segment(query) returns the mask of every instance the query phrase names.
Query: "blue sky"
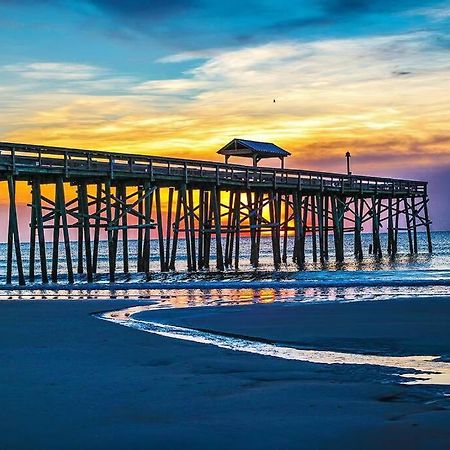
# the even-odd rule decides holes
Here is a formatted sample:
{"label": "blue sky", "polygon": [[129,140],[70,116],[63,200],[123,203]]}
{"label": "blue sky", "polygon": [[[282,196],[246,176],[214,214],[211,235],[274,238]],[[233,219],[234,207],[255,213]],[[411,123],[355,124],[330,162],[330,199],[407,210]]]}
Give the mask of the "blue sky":
{"label": "blue sky", "polygon": [[[270,42],[293,39],[306,42],[324,39],[378,36],[424,31],[443,32],[448,39],[449,6],[443,1],[389,1],[385,0],[363,1],[326,1],[236,1],[220,2],[196,0],[154,1],[117,1],[99,0],[71,2],[62,0],[32,1],[8,1],[0,1],[2,15],[1,24],[2,58],[9,63],[40,60],[61,60],[65,62],[86,63],[110,67],[123,74],[131,74],[148,78],[173,75],[188,68],[190,64],[166,65],[155,63],[158,59],[171,54],[220,48],[236,48]],[[429,45],[450,46],[450,41],[443,36]]]}

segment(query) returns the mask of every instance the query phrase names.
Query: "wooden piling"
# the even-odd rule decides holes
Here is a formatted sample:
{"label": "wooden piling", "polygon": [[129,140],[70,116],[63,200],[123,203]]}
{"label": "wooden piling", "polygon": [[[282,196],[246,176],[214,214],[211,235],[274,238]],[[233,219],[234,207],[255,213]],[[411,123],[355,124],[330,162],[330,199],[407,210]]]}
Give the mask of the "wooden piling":
{"label": "wooden piling", "polygon": [[359,196],[355,196],[354,199],[354,255],[356,259],[360,260],[363,258],[362,237],[361,239],[362,225],[362,221],[364,204],[364,200],[357,197]]}
{"label": "wooden piling", "polygon": [[240,238],[241,220],[240,216],[241,208],[241,192],[237,191],[235,195],[235,207],[234,211],[235,231],[235,260],[234,265],[235,271],[239,269],[240,245]]}
{"label": "wooden piling", "polygon": [[425,190],[425,194],[423,197],[424,218],[425,222],[426,232],[427,236],[428,252],[431,253],[433,252],[432,240],[431,235],[429,214],[428,207],[428,196]]}
{"label": "wooden piling", "polygon": [[87,187],[86,183],[79,184],[79,197],[81,200],[81,209],[83,228],[84,241],[85,253],[85,260],[87,280],[89,283],[93,282],[92,259],[91,245],[90,226],[90,218],[88,204],[88,200]]}
{"label": "wooden piling", "polygon": [[29,264],[29,280],[32,284],[35,280],[35,258],[36,236],[36,209],[35,202],[36,204],[35,196],[36,198],[35,187],[35,180],[33,180],[31,184],[32,188],[31,194],[32,194],[31,210],[30,225],[30,241]]}
{"label": "wooden piling", "polygon": [[322,194],[318,194],[316,197],[317,210],[318,228],[319,251],[319,255],[321,264],[323,264],[325,260],[324,251],[324,224],[323,201]]}
{"label": "wooden piling", "polygon": [[316,263],[317,261],[317,246],[316,225],[316,219],[317,215],[316,206],[316,198],[313,194],[311,197],[310,203],[311,207],[311,226],[312,240],[312,244],[313,262]]}
{"label": "wooden piling", "polygon": [[166,270],[168,271],[170,268],[170,247],[171,243],[172,225],[172,210],[173,206],[174,188],[170,187],[168,194],[167,214],[166,233],[166,247],[165,252]]}
{"label": "wooden piling", "polygon": [[177,191],[177,199],[175,215],[174,221],[173,236],[171,256],[169,267],[170,270],[175,270],[175,266],[177,254],[177,249],[180,226],[181,211],[182,203],[182,196],[179,188]]}
{"label": "wooden piling", "polygon": [[19,285],[25,285],[25,279],[24,275],[22,257],[19,234],[17,215],[15,190],[16,184],[15,180],[12,175],[7,177],[9,200],[9,216],[8,239],[8,254],[7,263],[10,271],[7,274],[7,283],[12,284],[12,274],[11,270],[12,266],[12,253],[13,255],[12,246],[14,245],[15,254],[18,276]]}
{"label": "wooden piling", "polygon": [[411,213],[412,217],[411,224],[412,222],[413,243],[413,248],[414,254],[418,254],[418,249],[417,228],[417,214],[415,202],[415,198],[414,195],[411,199]]}
{"label": "wooden piling", "polygon": [[221,225],[220,202],[220,188],[215,188],[211,190],[211,200],[214,212],[214,226],[215,230],[216,250],[216,260],[217,270],[222,271],[224,270],[224,265],[222,245],[221,236]]}
{"label": "wooden piling", "polygon": [[101,213],[102,205],[102,183],[97,181],[96,188],[95,213],[94,228],[93,248],[92,269],[93,273],[97,273],[98,267],[98,260],[100,240]]}
{"label": "wooden piling", "polygon": [[409,205],[406,197],[403,198],[405,219],[408,236],[409,249],[409,253],[412,255],[414,252],[412,235],[411,228],[410,218]]}
{"label": "wooden piling", "polygon": [[55,207],[57,207],[61,218],[65,251],[65,255],[67,271],[68,283],[74,283],[74,278],[72,258],[71,254],[70,239],[69,230],[66,207],[64,187],[63,178],[58,178],[56,182],[55,203]]}
{"label": "wooden piling", "polygon": [[161,272],[165,272],[169,269],[165,259],[165,251],[163,231],[162,215],[161,206],[161,199],[160,190],[159,188],[155,190],[156,204],[157,223],[158,239],[159,250],[160,262],[160,268]]}

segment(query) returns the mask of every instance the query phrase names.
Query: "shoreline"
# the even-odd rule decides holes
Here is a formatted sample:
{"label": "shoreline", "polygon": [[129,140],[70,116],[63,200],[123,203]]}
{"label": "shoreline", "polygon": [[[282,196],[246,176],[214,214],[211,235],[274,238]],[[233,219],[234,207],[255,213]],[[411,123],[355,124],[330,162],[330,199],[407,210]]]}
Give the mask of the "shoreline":
{"label": "shoreline", "polygon": [[[183,327],[174,325],[166,320],[157,322],[152,317],[152,311],[170,311],[170,308],[160,310],[157,304],[153,305],[137,306],[96,314],[97,318],[145,332],[180,340],[215,346],[224,349],[252,353],[278,358],[320,364],[369,365],[381,366],[390,369],[399,369],[403,372],[398,374],[403,379],[402,384],[426,384],[450,386],[450,362],[445,362],[445,355],[401,355],[354,353],[326,350],[315,348],[289,347],[285,340],[279,342],[260,337],[256,338],[251,336],[221,331],[217,329],[204,328]],[[300,310],[305,307],[305,303],[289,304],[290,309],[285,309],[284,314],[276,319],[280,322],[287,323],[286,313],[291,314],[293,309]],[[229,309],[235,309],[237,306],[218,306],[211,309],[211,315],[220,316]],[[261,306],[270,310],[277,306],[280,312],[286,304],[280,302]],[[252,316],[256,305],[251,304],[238,307]],[[185,308],[187,314],[195,319],[198,314],[190,308]],[[221,326],[226,328],[228,324],[223,321]]]}

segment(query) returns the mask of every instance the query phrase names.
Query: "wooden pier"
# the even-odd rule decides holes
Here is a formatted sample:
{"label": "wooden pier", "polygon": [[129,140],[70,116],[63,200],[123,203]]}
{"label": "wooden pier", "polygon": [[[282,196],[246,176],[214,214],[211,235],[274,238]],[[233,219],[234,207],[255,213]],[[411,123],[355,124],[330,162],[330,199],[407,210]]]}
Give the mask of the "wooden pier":
{"label": "wooden pier", "polygon": [[[344,233],[353,233],[354,258],[362,259],[369,251],[380,258],[384,253],[394,257],[398,252],[399,232],[407,232],[408,247],[402,250],[412,254],[419,253],[417,232],[421,228],[427,232],[427,252],[432,251],[426,182],[278,168],[262,168],[174,158],[155,157],[13,143],[0,143],[0,181],[9,194],[9,214],[2,221],[8,227],[6,283],[59,282],[74,283],[74,273],[84,273],[88,282],[92,282],[98,272],[100,240],[107,239],[109,280],[114,281],[120,251],[123,272],[129,272],[130,240],[136,238],[137,271],[150,275],[149,265],[152,233],[158,244],[159,270],[163,272],[176,270],[181,238],[185,243],[188,271],[239,269],[241,236],[249,236],[251,245],[250,263],[258,267],[262,237],[270,236],[274,270],[291,260],[301,268],[305,265],[305,236],[312,236],[312,261],[325,262],[330,258],[329,236],[333,236],[334,256],[338,262],[344,261]],[[20,236],[16,190],[18,183],[26,185],[30,191],[30,235],[25,238]],[[362,239],[363,229],[372,233],[370,249],[363,248]],[[387,231],[387,248],[382,249],[380,231]],[[58,266],[60,251],[64,252],[65,267],[62,272]],[[31,242],[26,255],[21,240]],[[46,241],[50,233],[52,237],[50,255]],[[24,257],[29,259],[27,274],[24,269]],[[294,242],[293,249],[287,244],[292,235]],[[77,241],[75,256],[71,243]],[[36,273],[38,257],[40,273]]]}

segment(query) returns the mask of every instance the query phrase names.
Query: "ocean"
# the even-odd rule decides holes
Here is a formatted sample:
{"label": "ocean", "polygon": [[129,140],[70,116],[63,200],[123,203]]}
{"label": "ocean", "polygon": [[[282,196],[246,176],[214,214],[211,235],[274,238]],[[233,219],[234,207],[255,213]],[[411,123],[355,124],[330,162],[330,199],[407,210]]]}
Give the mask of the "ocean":
{"label": "ocean", "polygon": [[[165,305],[233,304],[238,303],[288,301],[305,301],[309,302],[367,300],[383,299],[400,296],[438,296],[450,294],[450,232],[432,232],[433,254],[426,253],[426,233],[418,233],[419,248],[423,251],[417,255],[407,255],[407,234],[399,233],[399,253],[394,259],[386,255],[380,258],[367,254],[372,235],[363,234],[364,259],[360,262],[353,257],[353,235],[346,235],[345,246],[345,262],[339,264],[334,261],[332,237],[330,236],[330,259],[324,265],[312,262],[312,248],[311,237],[307,238],[305,267],[300,272],[290,257],[277,272],[273,270],[270,238],[262,238],[260,264],[256,270],[249,263],[250,239],[243,237],[240,242],[241,253],[239,270],[230,269],[220,273],[213,269],[196,273],[187,273],[183,239],[179,243],[179,255],[176,272],[159,273],[158,251],[156,239],[152,239],[150,268],[151,276],[148,282],[143,273],[136,273],[136,241],[129,241],[130,273],[124,275],[120,250],[118,255],[116,283],[109,284],[107,271],[108,255],[106,242],[100,242],[98,275],[92,285],[87,285],[85,274],[77,274],[75,284],[69,288],[64,281],[66,269],[62,245],[60,249],[59,271],[61,281],[59,285],[42,285],[37,275],[35,284],[12,290],[0,290],[0,298],[7,299],[15,298],[24,299],[49,298],[88,299],[97,298],[156,299]],[[0,245],[0,284],[5,283],[6,269],[6,243]],[[77,251],[75,241],[71,246],[75,269]],[[22,249],[24,255],[29,253],[29,244],[23,242]],[[288,241],[288,255],[292,254],[293,238]],[[45,248],[50,266],[51,247]],[[385,249],[387,235],[382,233],[381,240]],[[211,261],[214,268],[214,244],[213,240]],[[24,269],[28,271],[27,258],[24,258]],[[38,260],[35,273],[41,273]]]}

